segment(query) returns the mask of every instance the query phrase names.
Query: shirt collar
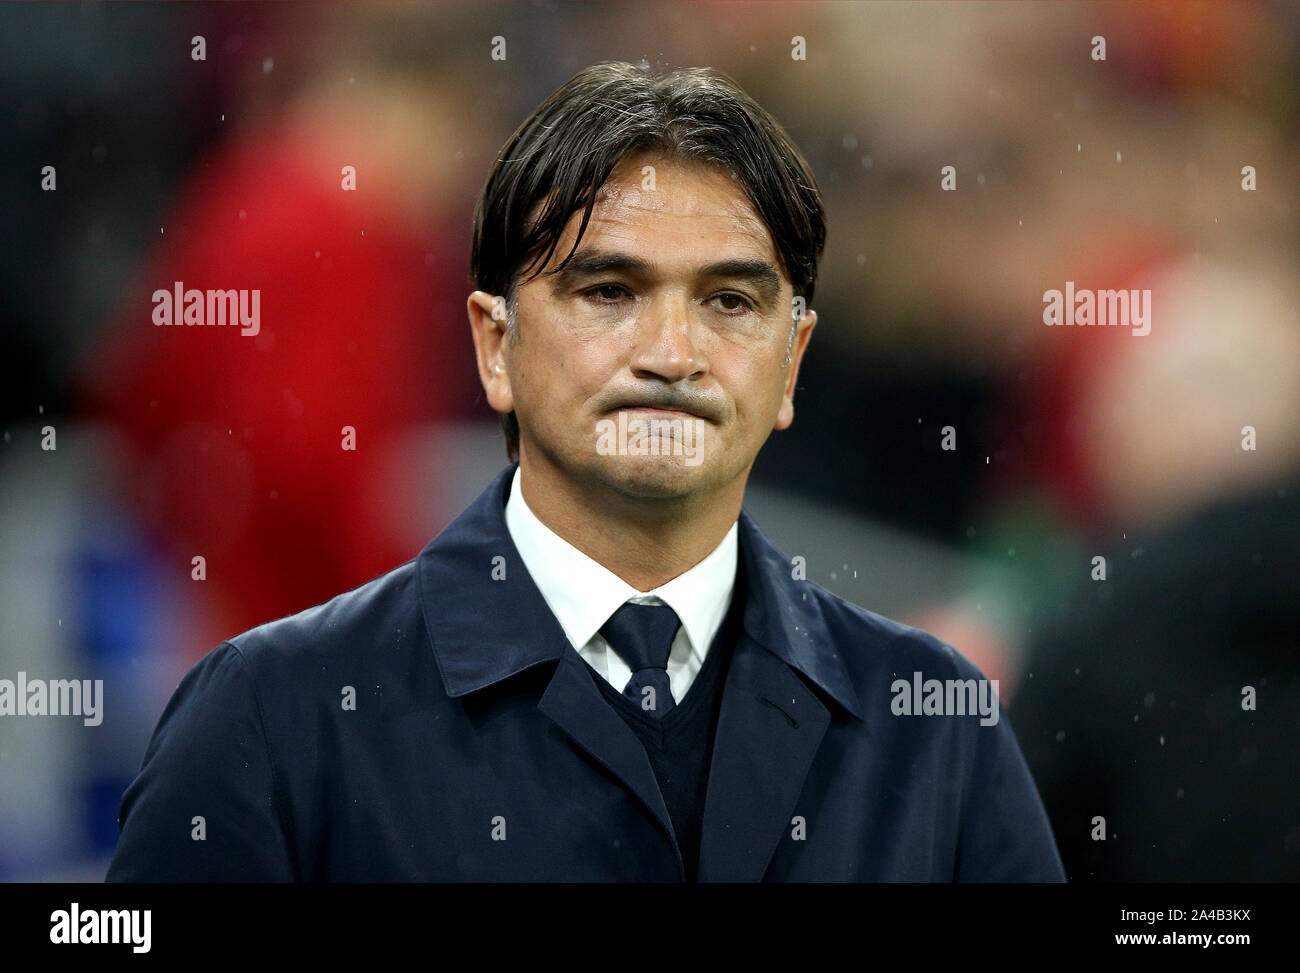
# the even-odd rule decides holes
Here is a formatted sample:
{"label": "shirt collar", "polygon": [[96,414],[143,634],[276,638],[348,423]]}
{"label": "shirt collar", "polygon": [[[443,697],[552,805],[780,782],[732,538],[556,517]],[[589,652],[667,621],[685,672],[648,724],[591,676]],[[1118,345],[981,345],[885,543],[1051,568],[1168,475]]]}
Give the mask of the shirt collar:
{"label": "shirt collar", "polygon": [[[500,472],[478,498],[420,552],[414,562],[425,631],[448,697],[457,698],[490,686],[542,663],[559,661],[568,653],[577,654],[527,569],[515,570],[516,558],[522,559],[505,523],[505,508],[514,470],[509,466]],[[825,691],[864,724],[868,719],[844,659],[851,653],[864,666],[884,653],[889,629],[879,619],[831,596],[810,582],[793,578],[790,559],[769,541],[743,508],[738,518],[738,567],[745,569],[746,601],[742,617],[744,636],[773,653]]]}
{"label": "shirt collar", "polygon": [[693,567],[651,591],[642,593],[548,528],[536,517],[522,497],[520,469],[516,466],[505,511],[506,526],[531,577],[575,649],[583,648],[618,608],[630,599],[643,604],[657,598],[675,611],[690,640],[692,654],[701,662],[725,616],[734,590],[738,555],[738,528],[735,522],[714,550]]}

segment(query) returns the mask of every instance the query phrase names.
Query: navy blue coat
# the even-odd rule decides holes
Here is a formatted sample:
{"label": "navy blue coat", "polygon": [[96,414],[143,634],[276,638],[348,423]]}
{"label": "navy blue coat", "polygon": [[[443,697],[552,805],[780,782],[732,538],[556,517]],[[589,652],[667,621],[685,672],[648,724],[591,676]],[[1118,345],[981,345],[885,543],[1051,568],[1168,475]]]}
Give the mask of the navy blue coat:
{"label": "navy blue coat", "polygon": [[[642,743],[602,695],[522,564],[503,520],[512,466],[417,557],[383,576],[299,614],[262,625],[224,643],[192,667],[170,700],[120,808],[120,838],[107,880],[681,881],[685,873],[667,809]],[[1005,715],[988,727],[975,716],[895,716],[891,686],[897,678],[982,679],[976,666],[931,635],[863,610],[792,574],[791,564],[741,512],[739,544],[749,595],[725,684],[707,788],[699,866],[700,881],[1064,881],[1049,821]]]}

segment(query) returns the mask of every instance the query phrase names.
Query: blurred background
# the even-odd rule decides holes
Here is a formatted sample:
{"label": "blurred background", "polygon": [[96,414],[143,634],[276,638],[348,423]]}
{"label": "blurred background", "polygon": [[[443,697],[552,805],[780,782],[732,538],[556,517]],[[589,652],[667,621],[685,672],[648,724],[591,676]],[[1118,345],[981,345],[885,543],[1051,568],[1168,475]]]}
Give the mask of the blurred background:
{"label": "blurred background", "polygon": [[[803,366],[794,428],[773,436],[757,462],[746,506],[782,550],[807,557],[809,578],[864,607],[932,631],[997,679],[1073,881],[1293,881],[1300,878],[1300,434],[1300,223],[1300,5],[1256,3],[924,4],[788,3],[4,4],[0,10],[0,159],[5,198],[0,303],[0,677],[104,679],[104,720],[0,716],[0,880],[101,880],[116,841],[116,805],[180,676],[224,639],[352,588],[415,556],[507,463],[499,432],[477,384],[465,308],[472,207],[500,146],[533,108],[583,66],[606,59],[721,68],[775,115],[809,159],[825,196],[830,233],[813,304],[820,321]],[[262,289],[262,332],[154,327],[151,293],[173,285]],[[1152,329],[1045,327],[1043,293],[1065,287],[1150,289]],[[338,448],[343,424],[359,430],[355,453]],[[341,166],[356,166],[357,191],[340,191]],[[946,165],[956,167],[957,191],[939,188]],[[193,557],[206,558],[206,581],[191,580]],[[793,37],[806,39],[806,60],[791,59]]]}

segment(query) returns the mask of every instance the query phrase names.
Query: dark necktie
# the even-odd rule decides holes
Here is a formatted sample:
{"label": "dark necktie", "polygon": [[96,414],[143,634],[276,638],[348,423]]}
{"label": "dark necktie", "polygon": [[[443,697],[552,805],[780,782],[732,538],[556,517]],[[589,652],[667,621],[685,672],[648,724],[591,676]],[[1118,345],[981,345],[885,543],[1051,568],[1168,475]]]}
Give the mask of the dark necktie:
{"label": "dark necktie", "polygon": [[[622,694],[638,704],[644,711],[660,718],[675,706],[666,668],[673,640],[681,622],[673,609],[665,605],[645,605],[628,602],[621,606],[599,631],[632,670],[632,676]],[[653,694],[644,694],[645,687],[653,687]]]}

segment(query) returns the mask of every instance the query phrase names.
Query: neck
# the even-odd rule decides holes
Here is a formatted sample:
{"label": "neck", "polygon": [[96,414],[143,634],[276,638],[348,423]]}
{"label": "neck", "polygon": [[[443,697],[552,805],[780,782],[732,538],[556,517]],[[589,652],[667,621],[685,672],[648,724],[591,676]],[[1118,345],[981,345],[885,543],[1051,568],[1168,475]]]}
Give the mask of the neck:
{"label": "neck", "polygon": [[520,473],[521,493],[529,509],[550,530],[641,592],[653,590],[699,563],[717,547],[740,514],[748,470],[718,492],[666,499],[631,497],[597,482],[579,484],[544,462],[533,462],[521,451]]}

